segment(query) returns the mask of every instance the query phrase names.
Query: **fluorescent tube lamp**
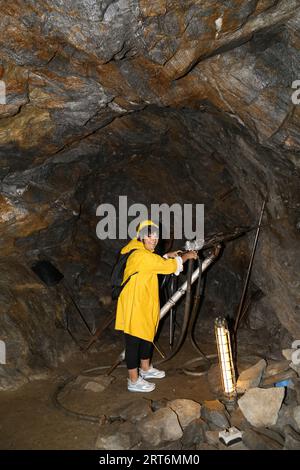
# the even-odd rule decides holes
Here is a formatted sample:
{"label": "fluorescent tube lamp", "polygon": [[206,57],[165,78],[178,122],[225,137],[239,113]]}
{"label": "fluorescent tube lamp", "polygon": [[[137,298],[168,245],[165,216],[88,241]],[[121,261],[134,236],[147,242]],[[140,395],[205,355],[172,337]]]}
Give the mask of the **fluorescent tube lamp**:
{"label": "fluorescent tube lamp", "polygon": [[236,381],[231,349],[230,336],[227,323],[225,318],[219,317],[215,321],[215,330],[221,374],[223,386],[225,397],[230,400],[235,399],[236,395]]}

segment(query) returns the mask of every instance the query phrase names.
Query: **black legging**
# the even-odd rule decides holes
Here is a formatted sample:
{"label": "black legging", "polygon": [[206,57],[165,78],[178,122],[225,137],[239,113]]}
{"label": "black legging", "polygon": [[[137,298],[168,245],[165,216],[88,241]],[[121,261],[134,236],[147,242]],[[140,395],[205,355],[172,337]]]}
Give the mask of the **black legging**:
{"label": "black legging", "polygon": [[143,339],[130,335],[125,333],[125,359],[128,369],[134,369],[140,367],[140,360],[150,359],[152,352],[152,343]]}

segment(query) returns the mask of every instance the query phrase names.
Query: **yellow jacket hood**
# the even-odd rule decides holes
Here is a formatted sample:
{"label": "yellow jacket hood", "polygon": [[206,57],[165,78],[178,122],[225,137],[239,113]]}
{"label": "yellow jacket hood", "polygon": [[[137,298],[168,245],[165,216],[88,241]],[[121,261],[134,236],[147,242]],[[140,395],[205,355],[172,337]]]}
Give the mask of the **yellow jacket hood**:
{"label": "yellow jacket hood", "polygon": [[133,238],[126,246],[122,248],[121,253],[121,254],[125,254],[134,249],[145,249],[143,242],[142,242],[136,239],[138,238]]}

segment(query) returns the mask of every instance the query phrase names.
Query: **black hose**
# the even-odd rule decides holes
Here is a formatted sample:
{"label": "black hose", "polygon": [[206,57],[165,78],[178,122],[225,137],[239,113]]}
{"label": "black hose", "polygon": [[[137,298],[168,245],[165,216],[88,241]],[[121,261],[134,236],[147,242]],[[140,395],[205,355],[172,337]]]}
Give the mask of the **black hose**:
{"label": "black hose", "polygon": [[55,389],[51,397],[51,401],[56,408],[61,411],[66,415],[74,418],[83,420],[99,424],[104,424],[110,421],[105,415],[99,416],[84,414],[70,410],[60,403],[59,396],[68,384],[75,381],[78,376],[77,374],[76,376],[72,376],[68,378],[59,384]]}
{"label": "black hose", "polygon": [[203,356],[204,357],[200,357],[194,358],[186,362],[181,368],[184,374],[194,376],[202,376],[207,374],[209,369],[204,370],[206,371],[199,372],[193,371],[186,369],[187,366],[196,362],[200,362],[204,360],[210,365],[211,365],[211,363],[210,359],[213,359],[217,357],[217,354],[203,355],[205,354],[201,352],[201,353]]}
{"label": "black hose", "polygon": [[[176,317],[176,305],[174,305],[172,309],[170,311],[170,329],[169,333],[170,337],[169,340],[169,344],[171,349],[173,348],[173,344],[175,331]],[[167,300],[172,297],[175,292],[176,292],[178,283],[178,276],[172,275],[171,278],[170,286],[170,290],[168,290],[168,295]]]}
{"label": "black hose", "polygon": [[[163,295],[163,299],[165,304],[171,297],[176,292],[178,283],[178,277],[173,274],[171,275],[165,275],[162,282],[161,287],[161,291]],[[174,305],[170,311],[170,315],[169,336],[169,344],[171,349],[172,349],[174,337],[176,317],[176,305]]]}
{"label": "black hose", "polygon": [[181,334],[175,349],[169,356],[164,359],[160,360],[157,364],[161,364],[166,362],[173,358],[177,354],[181,347],[185,339],[188,326],[190,317],[191,297],[191,281],[193,270],[193,261],[191,258],[188,262],[187,279],[187,285],[186,296],[184,316]]}
{"label": "black hose", "polygon": [[198,258],[199,271],[199,275],[198,279],[194,298],[194,302],[187,333],[187,336],[193,346],[197,351],[200,355],[200,357],[195,358],[188,361],[184,364],[182,368],[183,372],[187,375],[197,376],[201,376],[207,374],[208,370],[203,371],[201,372],[191,371],[185,368],[189,365],[196,362],[200,362],[204,360],[209,366],[212,362],[208,359],[216,358],[216,354],[212,354],[207,356],[203,353],[197,344],[194,337],[195,325],[197,318],[198,311],[200,303],[201,295],[202,267],[202,262],[200,258]]}
{"label": "black hose", "polygon": [[196,289],[194,298],[194,302],[192,311],[189,324],[187,335],[188,335],[188,338],[193,346],[197,351],[203,358],[205,360],[210,363],[210,362],[206,356],[201,350],[197,344],[194,337],[195,327],[195,325],[199,308],[201,296],[201,292],[202,270],[202,262],[200,258],[198,256],[199,273],[199,277],[198,277]]}

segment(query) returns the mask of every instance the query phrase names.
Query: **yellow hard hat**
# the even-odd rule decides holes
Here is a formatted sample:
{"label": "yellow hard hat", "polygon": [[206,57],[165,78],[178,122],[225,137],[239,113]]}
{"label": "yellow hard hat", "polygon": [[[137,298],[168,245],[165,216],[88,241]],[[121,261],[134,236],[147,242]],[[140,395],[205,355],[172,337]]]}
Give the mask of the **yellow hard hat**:
{"label": "yellow hard hat", "polygon": [[148,226],[152,226],[158,228],[159,228],[157,224],[156,224],[151,220],[144,220],[146,221],[142,221],[138,226],[137,231],[137,236],[139,235],[140,231],[144,228]]}

